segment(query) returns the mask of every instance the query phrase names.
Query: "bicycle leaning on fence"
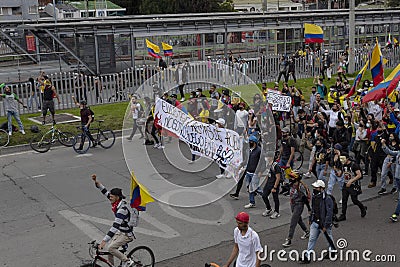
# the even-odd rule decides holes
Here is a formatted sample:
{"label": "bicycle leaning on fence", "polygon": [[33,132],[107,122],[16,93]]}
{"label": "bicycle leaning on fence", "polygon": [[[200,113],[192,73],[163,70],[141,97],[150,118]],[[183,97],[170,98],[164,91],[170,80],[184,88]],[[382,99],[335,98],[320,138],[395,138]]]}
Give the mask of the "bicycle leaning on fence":
{"label": "bicycle leaning on fence", "polygon": [[[95,145],[99,145],[105,149],[111,148],[115,142],[115,134],[112,130],[108,129],[102,129],[101,124],[105,120],[98,120],[98,127],[90,129],[91,130],[91,134],[95,143]],[[77,128],[82,130],[81,134],[76,135],[74,141],[73,148],[77,153],[81,154],[85,154],[89,149],[92,145],[92,141],[89,136],[89,130],[86,128],[81,126],[77,126]],[[98,133],[93,134],[96,130]]]}
{"label": "bicycle leaning on fence", "polygon": [[[155,267],[155,257],[153,251],[149,247],[145,246],[137,246],[130,251],[127,255],[128,259],[130,259],[134,262],[129,267]],[[93,260],[92,262],[81,266],[82,267],[117,267],[110,263],[106,256],[111,255],[110,252],[104,251],[100,251],[98,247],[99,245],[95,240],[87,244],[90,244],[89,250],[89,254]],[[124,254],[127,250],[128,246],[124,246],[120,251]]]}
{"label": "bicycle leaning on fence", "polygon": [[0,129],[0,147],[4,147],[8,145],[9,141],[9,135],[6,130]]}
{"label": "bicycle leaning on fence", "polygon": [[75,135],[75,134],[69,132],[65,132],[58,129],[55,124],[53,124],[50,130],[49,130],[42,135],[38,134],[35,135],[30,141],[30,145],[32,149],[38,152],[43,153],[47,152],[50,149],[51,145],[58,141],[63,145],[67,147],[71,147],[74,145]]}

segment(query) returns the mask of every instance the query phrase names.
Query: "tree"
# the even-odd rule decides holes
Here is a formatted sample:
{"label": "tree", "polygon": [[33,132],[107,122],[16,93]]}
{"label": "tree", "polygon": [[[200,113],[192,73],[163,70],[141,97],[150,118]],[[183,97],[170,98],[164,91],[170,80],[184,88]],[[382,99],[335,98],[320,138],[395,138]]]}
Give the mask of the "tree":
{"label": "tree", "polygon": [[388,6],[391,7],[396,7],[400,6],[400,0],[388,0],[387,3]]}
{"label": "tree", "polygon": [[194,1],[189,4],[187,0],[157,0],[159,1],[151,0],[142,0],[140,7],[140,14],[164,14],[191,13],[198,13],[221,12],[228,12],[233,11],[233,0],[200,0]]}
{"label": "tree", "polygon": [[126,15],[140,14],[140,6],[142,2],[142,0],[110,0],[114,3],[122,7],[126,8]]}

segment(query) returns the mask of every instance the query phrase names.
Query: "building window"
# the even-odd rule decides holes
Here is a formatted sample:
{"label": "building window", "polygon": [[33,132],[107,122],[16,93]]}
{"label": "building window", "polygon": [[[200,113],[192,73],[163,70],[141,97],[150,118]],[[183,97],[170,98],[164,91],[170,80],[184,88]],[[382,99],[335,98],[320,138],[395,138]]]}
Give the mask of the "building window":
{"label": "building window", "polygon": [[64,18],[73,18],[73,16],[74,18],[73,13],[64,13]]}
{"label": "building window", "polygon": [[34,5],[33,6],[29,6],[29,14],[38,14],[38,6]]}
{"label": "building window", "polygon": [[22,15],[22,11],[21,7],[14,7],[10,8],[12,9],[12,15]]}

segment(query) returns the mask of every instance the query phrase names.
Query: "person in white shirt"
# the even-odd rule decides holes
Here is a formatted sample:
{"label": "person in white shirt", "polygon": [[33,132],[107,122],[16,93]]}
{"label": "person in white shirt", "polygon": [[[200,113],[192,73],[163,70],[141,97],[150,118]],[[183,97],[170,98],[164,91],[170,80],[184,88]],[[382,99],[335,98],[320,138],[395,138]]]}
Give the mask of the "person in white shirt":
{"label": "person in white shirt", "polygon": [[243,135],[245,129],[246,129],[248,118],[248,113],[244,108],[245,103],[240,103],[239,106],[239,110],[236,111],[235,115],[234,128],[236,132],[240,135]]}
{"label": "person in white shirt", "polygon": [[139,131],[141,134],[141,135],[140,139],[144,138],[144,135],[141,126],[138,126],[137,121],[140,117],[141,113],[141,107],[140,103],[137,102],[137,97],[132,95],[130,109],[130,113],[132,114],[133,124],[133,126],[131,134],[127,139],[127,140],[131,141],[136,132],[137,129],[139,129]]}
{"label": "person in white shirt", "polygon": [[336,123],[339,119],[343,120],[343,115],[341,115],[340,106],[341,105],[333,105],[332,108],[332,110],[326,110],[321,106],[319,107],[319,111],[323,112],[327,115],[329,116],[329,120],[328,124],[329,128],[329,137],[332,137],[334,129],[336,128]]}
{"label": "person in white shirt", "polygon": [[253,229],[248,226],[249,222],[249,215],[245,212],[239,212],[235,218],[238,226],[234,230],[234,239],[235,243],[231,254],[227,262],[223,267],[229,267],[237,256],[236,263],[235,267],[260,267],[261,262],[259,258],[259,253],[263,252],[258,234]]}
{"label": "person in white shirt", "polygon": [[369,113],[373,114],[375,119],[379,121],[383,120],[382,119],[382,111],[383,111],[381,107],[378,103],[378,100],[373,101],[375,102],[368,102],[368,113]]}

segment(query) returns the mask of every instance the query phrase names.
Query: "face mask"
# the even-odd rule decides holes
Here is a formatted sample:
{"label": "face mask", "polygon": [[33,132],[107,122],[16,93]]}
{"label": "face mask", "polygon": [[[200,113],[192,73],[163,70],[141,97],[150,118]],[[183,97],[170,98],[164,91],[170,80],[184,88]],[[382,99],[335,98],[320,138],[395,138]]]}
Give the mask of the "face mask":
{"label": "face mask", "polygon": [[370,128],[371,126],[368,122],[366,125],[367,128]]}
{"label": "face mask", "polygon": [[313,189],[313,194],[315,195],[319,195],[321,192],[319,190],[315,189]]}
{"label": "face mask", "polygon": [[389,140],[392,141],[395,139],[392,137],[390,137]]}
{"label": "face mask", "polygon": [[6,91],[5,94],[7,95],[11,95],[11,91]]}
{"label": "face mask", "polygon": [[316,148],[319,149],[321,148],[321,145],[316,145]]}
{"label": "face mask", "polygon": [[199,96],[200,94],[200,92],[196,92],[196,95]]}
{"label": "face mask", "polygon": [[297,96],[299,96],[299,93],[297,92],[294,94]]}

